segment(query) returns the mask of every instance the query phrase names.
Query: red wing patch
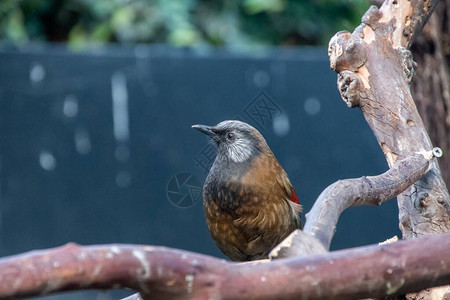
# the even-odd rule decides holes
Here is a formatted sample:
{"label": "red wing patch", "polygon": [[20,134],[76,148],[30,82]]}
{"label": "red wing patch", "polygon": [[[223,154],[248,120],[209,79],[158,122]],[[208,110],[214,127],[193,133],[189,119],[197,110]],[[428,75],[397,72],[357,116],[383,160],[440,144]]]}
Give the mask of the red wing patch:
{"label": "red wing patch", "polygon": [[300,204],[298,199],[296,191],[293,188],[293,191],[289,199],[291,201],[297,204]]}

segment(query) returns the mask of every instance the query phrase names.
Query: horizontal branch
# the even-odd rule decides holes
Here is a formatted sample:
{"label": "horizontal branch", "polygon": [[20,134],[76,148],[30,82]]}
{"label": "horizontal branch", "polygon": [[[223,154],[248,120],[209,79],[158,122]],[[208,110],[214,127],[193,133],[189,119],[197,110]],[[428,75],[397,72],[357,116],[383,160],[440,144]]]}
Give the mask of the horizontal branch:
{"label": "horizontal branch", "polygon": [[85,247],[71,244],[55,249],[37,251],[0,259],[0,298],[30,297],[71,290],[94,289],[130,288],[140,292],[144,299],[209,299],[213,298],[230,299],[265,299],[269,298],[286,299],[355,299],[405,293],[450,283],[450,234],[442,234],[379,246],[370,246],[344,250],[300,258],[281,259],[268,262],[234,263],[203,255],[161,247],[121,245],[89,246]]}

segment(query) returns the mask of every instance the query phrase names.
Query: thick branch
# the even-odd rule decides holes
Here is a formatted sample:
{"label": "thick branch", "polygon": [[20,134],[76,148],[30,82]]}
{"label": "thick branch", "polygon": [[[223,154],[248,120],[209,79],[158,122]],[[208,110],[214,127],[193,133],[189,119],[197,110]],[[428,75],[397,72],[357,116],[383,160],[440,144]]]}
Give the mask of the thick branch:
{"label": "thick branch", "polygon": [[[421,290],[421,289],[450,283],[450,234],[445,234],[380,246],[371,246],[338,251],[322,255],[272,261],[237,264],[198,254],[160,247],[120,245],[112,245],[83,247],[72,244],[59,248],[41,251],[36,251],[0,260],[0,298],[29,297],[70,290],[83,289],[104,289],[128,287],[140,292],[144,299],[243,299],[251,297],[253,299],[296,299],[300,298],[313,299],[359,299],[365,297],[375,297]],[[427,250],[423,252],[423,245],[427,245]]]}
{"label": "thick branch", "polygon": [[[339,32],[330,40],[329,49],[331,67],[338,73],[338,87],[345,102],[352,107],[359,106],[376,137],[391,167],[411,153],[433,148],[410,93],[409,83],[414,75],[414,65],[411,54],[405,47],[409,47],[417,33],[423,26],[435,7],[437,0],[424,1],[414,0],[385,1],[380,10],[373,6],[363,17],[361,25],[351,34],[347,32]],[[433,160],[430,172],[398,196],[400,226],[405,238],[450,231],[450,198],[437,162]]]}

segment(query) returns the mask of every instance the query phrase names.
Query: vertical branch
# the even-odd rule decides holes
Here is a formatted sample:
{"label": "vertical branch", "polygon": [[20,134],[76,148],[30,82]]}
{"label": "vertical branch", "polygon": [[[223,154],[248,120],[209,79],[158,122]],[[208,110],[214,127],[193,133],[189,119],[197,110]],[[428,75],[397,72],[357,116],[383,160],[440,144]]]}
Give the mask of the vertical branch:
{"label": "vertical branch", "polygon": [[[339,32],[331,40],[329,45],[330,65],[338,74],[338,87],[345,102],[351,107],[360,107],[366,120],[374,133],[390,167],[411,153],[427,150],[433,147],[427,132],[419,115],[411,94],[409,84],[414,74],[414,70],[411,52],[408,50],[415,37],[431,14],[438,1],[400,0],[384,1],[382,8],[371,7],[362,19],[362,24],[351,34],[347,32]],[[450,197],[442,177],[437,161],[434,161],[430,172],[410,187],[398,197],[400,227],[404,238],[408,238],[440,232],[450,231]]]}

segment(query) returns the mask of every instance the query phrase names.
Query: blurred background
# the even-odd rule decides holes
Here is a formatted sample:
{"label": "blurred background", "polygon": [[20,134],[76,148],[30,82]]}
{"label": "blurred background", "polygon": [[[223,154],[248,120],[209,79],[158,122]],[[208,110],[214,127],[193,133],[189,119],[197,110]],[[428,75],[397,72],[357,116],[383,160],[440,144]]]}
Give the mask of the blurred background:
{"label": "blurred background", "polygon": [[[0,256],[6,256],[32,250],[59,246],[69,242],[85,244],[124,243],[161,245],[223,257],[208,235],[202,208],[201,189],[214,156],[214,150],[204,136],[189,127],[194,124],[215,124],[227,119],[240,119],[258,128],[289,175],[304,207],[303,219],[322,190],[338,179],[380,174],[387,169],[387,164],[372,133],[359,110],[349,110],[341,100],[336,87],[336,74],[329,69],[327,42],[337,31],[354,29],[369,6],[369,1],[320,0],[302,1],[283,0],[197,1],[90,1],[86,0],[44,1],[17,1],[1,0],[0,8]],[[331,249],[339,249],[375,243],[399,234],[396,203],[391,201],[380,207],[359,207],[346,210],[339,222]],[[116,299],[131,293],[125,292],[84,292],[52,296],[47,299]]]}
{"label": "blurred background", "polygon": [[311,1],[275,0],[233,0],[229,1],[189,0],[182,1],[174,0],[147,1],[115,0],[108,1],[76,0],[49,1],[43,0],[24,0],[20,1],[4,0],[0,2],[0,31],[3,41],[21,45],[31,41],[66,42],[73,48],[79,48],[88,42],[104,43],[113,42],[124,44],[145,43],[162,43],[177,46],[223,46],[234,48],[251,45],[326,45],[331,37],[339,30],[353,30],[355,26],[360,24],[361,15],[369,8],[369,2],[365,0],[325,0]]}

